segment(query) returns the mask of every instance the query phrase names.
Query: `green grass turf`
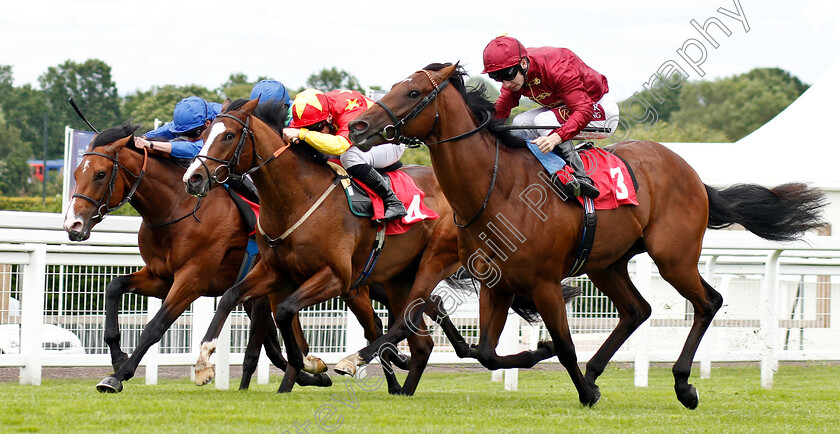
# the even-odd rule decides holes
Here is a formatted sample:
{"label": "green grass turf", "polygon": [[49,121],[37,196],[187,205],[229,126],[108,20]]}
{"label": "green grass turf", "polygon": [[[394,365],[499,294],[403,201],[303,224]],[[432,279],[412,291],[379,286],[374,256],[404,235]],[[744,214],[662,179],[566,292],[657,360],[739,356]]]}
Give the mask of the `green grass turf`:
{"label": "green grass turf", "polygon": [[[297,432],[295,424],[311,433],[322,432],[322,427],[339,432],[600,432],[840,432],[840,365],[811,364],[804,366],[781,365],[772,390],[761,390],[759,368],[755,364],[714,368],[710,379],[691,378],[700,393],[700,408],[688,411],[675,399],[670,368],[652,367],[647,388],[634,387],[632,369],[609,368],[599,381],[603,399],[593,408],[581,407],[568,375],[563,371],[520,371],[519,392],[505,392],[501,383],[490,382],[490,372],[426,373],[415,397],[388,396],[385,385],[376,390],[366,390],[355,380],[334,375],[334,387],[324,389],[296,387],[292,394],[276,395],[279,378],[272,377],[271,385],[252,385],[251,391],[216,391],[213,386],[195,387],[188,379],[162,380],[158,386],[145,386],[141,377],[124,383],[126,390],[116,395],[96,393],[96,380],[44,380],[42,386],[21,386],[16,383],[0,383],[0,432],[91,432],[95,431],[156,432]],[[377,375],[368,379],[371,383],[381,378]]]}

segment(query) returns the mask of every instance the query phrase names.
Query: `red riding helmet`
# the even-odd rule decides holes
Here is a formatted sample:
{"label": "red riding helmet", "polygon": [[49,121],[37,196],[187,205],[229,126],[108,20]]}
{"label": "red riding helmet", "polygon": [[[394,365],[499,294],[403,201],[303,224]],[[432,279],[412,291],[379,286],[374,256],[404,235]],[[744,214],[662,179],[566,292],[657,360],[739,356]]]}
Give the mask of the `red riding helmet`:
{"label": "red riding helmet", "polygon": [[329,100],[324,93],[316,89],[307,89],[296,96],[292,105],[292,120],[288,127],[297,128],[307,127],[327,119],[330,114],[330,104]]}
{"label": "red riding helmet", "polygon": [[496,71],[516,65],[523,57],[527,56],[527,50],[517,39],[507,36],[500,36],[490,41],[484,50],[483,55],[484,69],[481,73],[488,73]]}

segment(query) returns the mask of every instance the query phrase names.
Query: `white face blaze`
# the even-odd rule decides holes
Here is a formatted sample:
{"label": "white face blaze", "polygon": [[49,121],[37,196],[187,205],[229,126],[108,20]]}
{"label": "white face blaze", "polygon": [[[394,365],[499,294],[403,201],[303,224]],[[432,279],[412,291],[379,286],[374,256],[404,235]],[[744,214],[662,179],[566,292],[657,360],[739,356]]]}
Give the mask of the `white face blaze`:
{"label": "white face blaze", "polygon": [[[212,145],[217,137],[224,132],[226,128],[222,122],[213,124],[209,132],[208,137],[198,155],[201,156],[205,156],[209,154],[209,149]],[[197,159],[191,163],[191,164],[183,176],[183,181],[187,182],[194,173],[201,166],[201,162]]]}
{"label": "white face blaze", "polygon": [[70,203],[65,214],[65,218],[64,225],[65,230],[69,230],[73,225],[73,224],[77,222],[81,222],[81,219],[75,211],[75,207],[77,200],[76,198],[73,198]]}
{"label": "white face blaze", "polygon": [[83,166],[82,173],[84,173],[88,171],[90,167],[90,161],[88,160],[86,160]]}

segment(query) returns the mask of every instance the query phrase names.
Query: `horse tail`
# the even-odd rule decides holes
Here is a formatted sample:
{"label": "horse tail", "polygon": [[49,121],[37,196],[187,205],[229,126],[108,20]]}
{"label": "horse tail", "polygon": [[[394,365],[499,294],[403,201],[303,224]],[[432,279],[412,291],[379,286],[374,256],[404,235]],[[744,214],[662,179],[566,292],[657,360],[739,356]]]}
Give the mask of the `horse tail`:
{"label": "horse tail", "polygon": [[705,185],[709,202],[709,219],[707,227],[713,229],[725,228],[737,223],[762,238],[774,241],[793,241],[801,238],[805,231],[826,225],[822,217],[822,210],[826,203],[826,199],[822,191],[816,188],[811,188],[802,183],[788,183],[771,188],[767,188],[756,184],[738,184],[721,190]]}

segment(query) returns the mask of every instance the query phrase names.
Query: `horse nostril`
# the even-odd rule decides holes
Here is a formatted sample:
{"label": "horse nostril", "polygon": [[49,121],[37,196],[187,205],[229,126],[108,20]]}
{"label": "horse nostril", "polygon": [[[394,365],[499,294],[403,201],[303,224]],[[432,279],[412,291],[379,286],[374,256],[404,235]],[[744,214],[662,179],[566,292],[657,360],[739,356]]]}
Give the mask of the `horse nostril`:
{"label": "horse nostril", "polygon": [[203,181],[203,176],[200,174],[193,174],[189,179],[189,183],[192,185],[198,185],[202,183]]}
{"label": "horse nostril", "polygon": [[368,128],[368,123],[364,121],[359,120],[355,120],[350,123],[350,127],[354,132],[359,133],[365,132]]}

